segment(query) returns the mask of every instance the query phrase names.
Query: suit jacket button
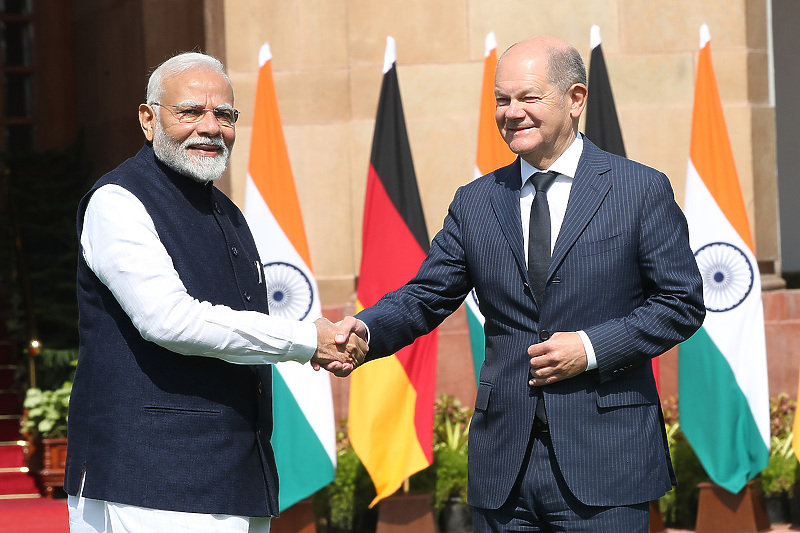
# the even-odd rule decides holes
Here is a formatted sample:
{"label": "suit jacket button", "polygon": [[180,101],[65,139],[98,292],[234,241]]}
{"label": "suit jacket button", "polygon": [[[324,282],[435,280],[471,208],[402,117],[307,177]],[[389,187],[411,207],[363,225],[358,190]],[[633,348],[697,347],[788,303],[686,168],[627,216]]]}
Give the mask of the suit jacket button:
{"label": "suit jacket button", "polygon": [[551,334],[546,330],[541,330],[539,334],[539,337],[542,342],[547,341],[551,336]]}

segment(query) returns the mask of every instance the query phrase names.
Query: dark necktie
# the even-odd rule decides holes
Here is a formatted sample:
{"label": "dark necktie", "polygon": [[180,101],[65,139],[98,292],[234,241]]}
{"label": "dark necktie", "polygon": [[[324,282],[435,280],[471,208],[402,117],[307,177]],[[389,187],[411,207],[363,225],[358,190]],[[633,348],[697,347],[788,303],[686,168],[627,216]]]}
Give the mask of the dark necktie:
{"label": "dark necktie", "polygon": [[559,173],[551,172],[536,172],[531,179],[536,191],[530,213],[528,253],[528,271],[532,290],[538,304],[541,308],[547,273],[550,264],[551,254],[551,229],[549,207],[547,196],[547,191],[554,181]]}

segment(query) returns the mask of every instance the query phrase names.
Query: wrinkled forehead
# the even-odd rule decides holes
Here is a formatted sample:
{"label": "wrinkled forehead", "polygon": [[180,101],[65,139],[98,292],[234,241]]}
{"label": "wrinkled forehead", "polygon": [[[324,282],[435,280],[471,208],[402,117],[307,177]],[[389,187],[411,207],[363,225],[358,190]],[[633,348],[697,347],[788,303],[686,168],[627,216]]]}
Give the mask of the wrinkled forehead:
{"label": "wrinkled forehead", "polygon": [[228,78],[218,71],[209,68],[197,67],[165,77],[162,83],[163,100],[184,105],[193,104],[214,107],[226,105],[233,106],[234,100],[234,94],[232,86]]}
{"label": "wrinkled forehead", "polygon": [[534,85],[538,87],[544,87],[550,85],[550,79],[548,75],[548,66],[546,58],[517,55],[517,56],[505,56],[502,61],[498,63],[495,75],[495,91],[505,91],[509,90],[513,87],[528,86]]}

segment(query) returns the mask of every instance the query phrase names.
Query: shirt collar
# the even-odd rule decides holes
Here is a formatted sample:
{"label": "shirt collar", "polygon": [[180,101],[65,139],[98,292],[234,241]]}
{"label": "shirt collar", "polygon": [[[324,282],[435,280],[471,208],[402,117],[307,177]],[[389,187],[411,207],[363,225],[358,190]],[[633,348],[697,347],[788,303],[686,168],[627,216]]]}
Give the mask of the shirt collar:
{"label": "shirt collar", "polygon": [[[546,171],[553,171],[570,178],[574,178],[583,148],[583,135],[579,132],[571,145],[565,151],[548,169],[543,169]],[[520,158],[521,164],[521,180],[524,185],[526,181],[532,175],[543,170],[537,168]]]}

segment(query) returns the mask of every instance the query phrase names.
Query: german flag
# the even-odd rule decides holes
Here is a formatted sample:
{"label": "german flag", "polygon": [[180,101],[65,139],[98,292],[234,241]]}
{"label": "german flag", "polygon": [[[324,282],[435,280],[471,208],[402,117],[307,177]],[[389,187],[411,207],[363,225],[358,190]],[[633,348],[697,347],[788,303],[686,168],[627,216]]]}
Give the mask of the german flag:
{"label": "german flag", "polygon": [[[377,494],[372,505],[395,492],[408,477],[432,464],[433,413],[436,373],[436,357],[438,336],[435,331],[393,355],[376,360],[359,368],[351,377],[349,411],[349,437],[354,449],[372,478]],[[376,119],[367,184],[363,225],[362,256],[357,293],[357,306],[359,310],[374,304],[385,294],[403,285],[415,275],[430,247],[412,160],[397,77],[394,39],[388,36],[384,65],[384,74]]]}
{"label": "german flag", "polygon": [[586,135],[592,142],[605,151],[624,157],[626,154],[608,73],[601,45],[600,28],[595,24],[591,29],[590,38],[591,52],[589,74],[589,90],[587,101],[585,131]]}

